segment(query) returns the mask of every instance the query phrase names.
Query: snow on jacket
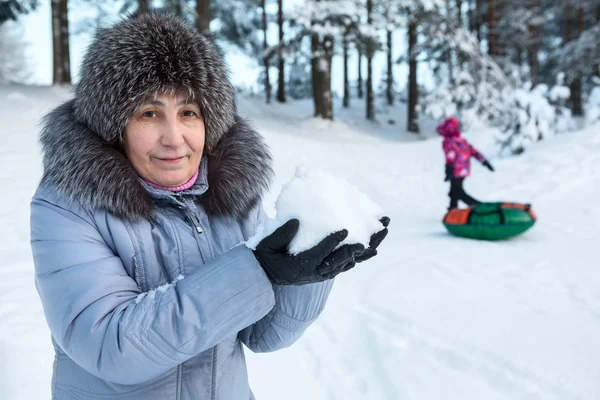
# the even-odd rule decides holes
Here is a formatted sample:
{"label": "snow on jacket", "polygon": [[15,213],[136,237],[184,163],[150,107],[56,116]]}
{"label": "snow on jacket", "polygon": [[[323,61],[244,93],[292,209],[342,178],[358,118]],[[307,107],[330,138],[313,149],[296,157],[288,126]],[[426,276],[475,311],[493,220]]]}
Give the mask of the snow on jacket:
{"label": "snow on jacket", "polygon": [[74,117],[74,104],[71,100],[48,115],[42,133],[44,156],[44,175],[31,203],[31,244],[35,267],[35,282],[50,330],[55,352],[52,383],[52,399],[237,400],[252,399],[242,344],[254,352],[268,352],[278,350],[294,343],[323,310],[333,281],[303,286],[273,286],[249,249],[241,243],[250,237],[264,218],[259,198],[271,176],[270,157],[261,137],[238,117],[214,150],[203,159],[198,180],[190,189],[176,194],[145,185],[122,154],[101,139]]}

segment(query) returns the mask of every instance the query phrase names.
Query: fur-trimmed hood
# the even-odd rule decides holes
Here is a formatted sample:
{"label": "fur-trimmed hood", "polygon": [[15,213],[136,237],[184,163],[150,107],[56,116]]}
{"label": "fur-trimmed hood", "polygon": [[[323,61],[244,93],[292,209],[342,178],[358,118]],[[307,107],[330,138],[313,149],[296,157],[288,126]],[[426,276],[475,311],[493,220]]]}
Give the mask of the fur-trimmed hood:
{"label": "fur-trimmed hood", "polygon": [[[86,125],[76,120],[74,110],[74,99],[51,111],[44,119],[40,140],[42,145],[44,171],[42,182],[53,186],[70,200],[78,202],[87,207],[105,209],[118,217],[132,220],[151,217],[153,204],[150,196],[141,183],[134,169],[122,152],[102,139]],[[242,218],[256,205],[269,185],[273,174],[271,155],[262,137],[250,127],[247,121],[236,115],[232,126],[223,134],[215,148],[207,154],[209,189],[198,200],[210,215],[231,215]]]}

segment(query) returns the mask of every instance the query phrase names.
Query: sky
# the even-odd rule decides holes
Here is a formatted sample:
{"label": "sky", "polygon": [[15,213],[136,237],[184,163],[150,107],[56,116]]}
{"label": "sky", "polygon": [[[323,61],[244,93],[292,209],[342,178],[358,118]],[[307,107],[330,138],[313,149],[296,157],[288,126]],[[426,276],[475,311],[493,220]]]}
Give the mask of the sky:
{"label": "sky", "polygon": [[[50,1],[44,0],[37,10],[20,18],[24,29],[24,40],[27,44],[27,52],[33,66],[33,76],[28,83],[43,85],[50,85],[52,81],[52,46]],[[92,32],[72,33],[81,30],[86,18],[93,18],[96,14],[95,10],[76,1],[69,11],[71,37],[70,50],[73,82],[78,80],[78,70],[85,51],[92,37]],[[255,61],[249,58],[236,49],[229,48],[226,57],[232,73],[232,80],[235,86],[246,88],[255,86],[260,72],[260,68]],[[341,96],[343,92],[343,58],[336,55],[333,60],[332,71],[332,90]],[[385,53],[378,52],[374,57],[373,80],[376,89],[385,71],[386,59]],[[405,36],[403,31],[395,31],[393,39],[394,45],[392,58],[396,59],[406,52]],[[393,65],[396,85],[400,89],[405,86],[408,75],[408,69],[406,64]],[[351,81],[357,79],[357,62],[356,55],[352,52],[350,57],[349,77]],[[433,79],[426,66],[422,65],[420,70],[421,76],[420,81],[429,82]],[[277,41],[277,28],[275,24],[271,24],[269,30],[269,39],[271,45]],[[289,11],[300,4],[300,0],[285,0],[284,7]],[[363,79],[366,79],[366,62],[363,62]],[[271,73],[272,79],[276,77],[276,73]]]}

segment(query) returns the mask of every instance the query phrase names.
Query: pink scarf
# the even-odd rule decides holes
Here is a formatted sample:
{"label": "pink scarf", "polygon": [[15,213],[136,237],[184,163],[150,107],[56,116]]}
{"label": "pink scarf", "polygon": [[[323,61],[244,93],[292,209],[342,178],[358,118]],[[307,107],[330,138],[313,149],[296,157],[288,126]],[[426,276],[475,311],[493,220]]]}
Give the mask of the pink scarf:
{"label": "pink scarf", "polygon": [[155,184],[146,180],[144,180],[147,184],[151,186],[162,190],[166,190],[175,192],[182,191],[188,189],[193,186],[197,179],[199,174],[199,173],[198,169],[194,174],[190,179],[190,180],[183,184],[175,187],[166,187]]}

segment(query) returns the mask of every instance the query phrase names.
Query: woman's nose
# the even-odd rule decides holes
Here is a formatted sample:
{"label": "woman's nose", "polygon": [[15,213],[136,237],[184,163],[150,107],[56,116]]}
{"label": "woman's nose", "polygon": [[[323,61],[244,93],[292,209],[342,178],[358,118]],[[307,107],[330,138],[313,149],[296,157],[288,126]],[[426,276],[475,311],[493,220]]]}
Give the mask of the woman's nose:
{"label": "woman's nose", "polygon": [[163,128],[163,133],[161,139],[161,144],[166,147],[178,147],[182,145],[184,141],[182,130],[180,125],[178,121],[167,121]]}

